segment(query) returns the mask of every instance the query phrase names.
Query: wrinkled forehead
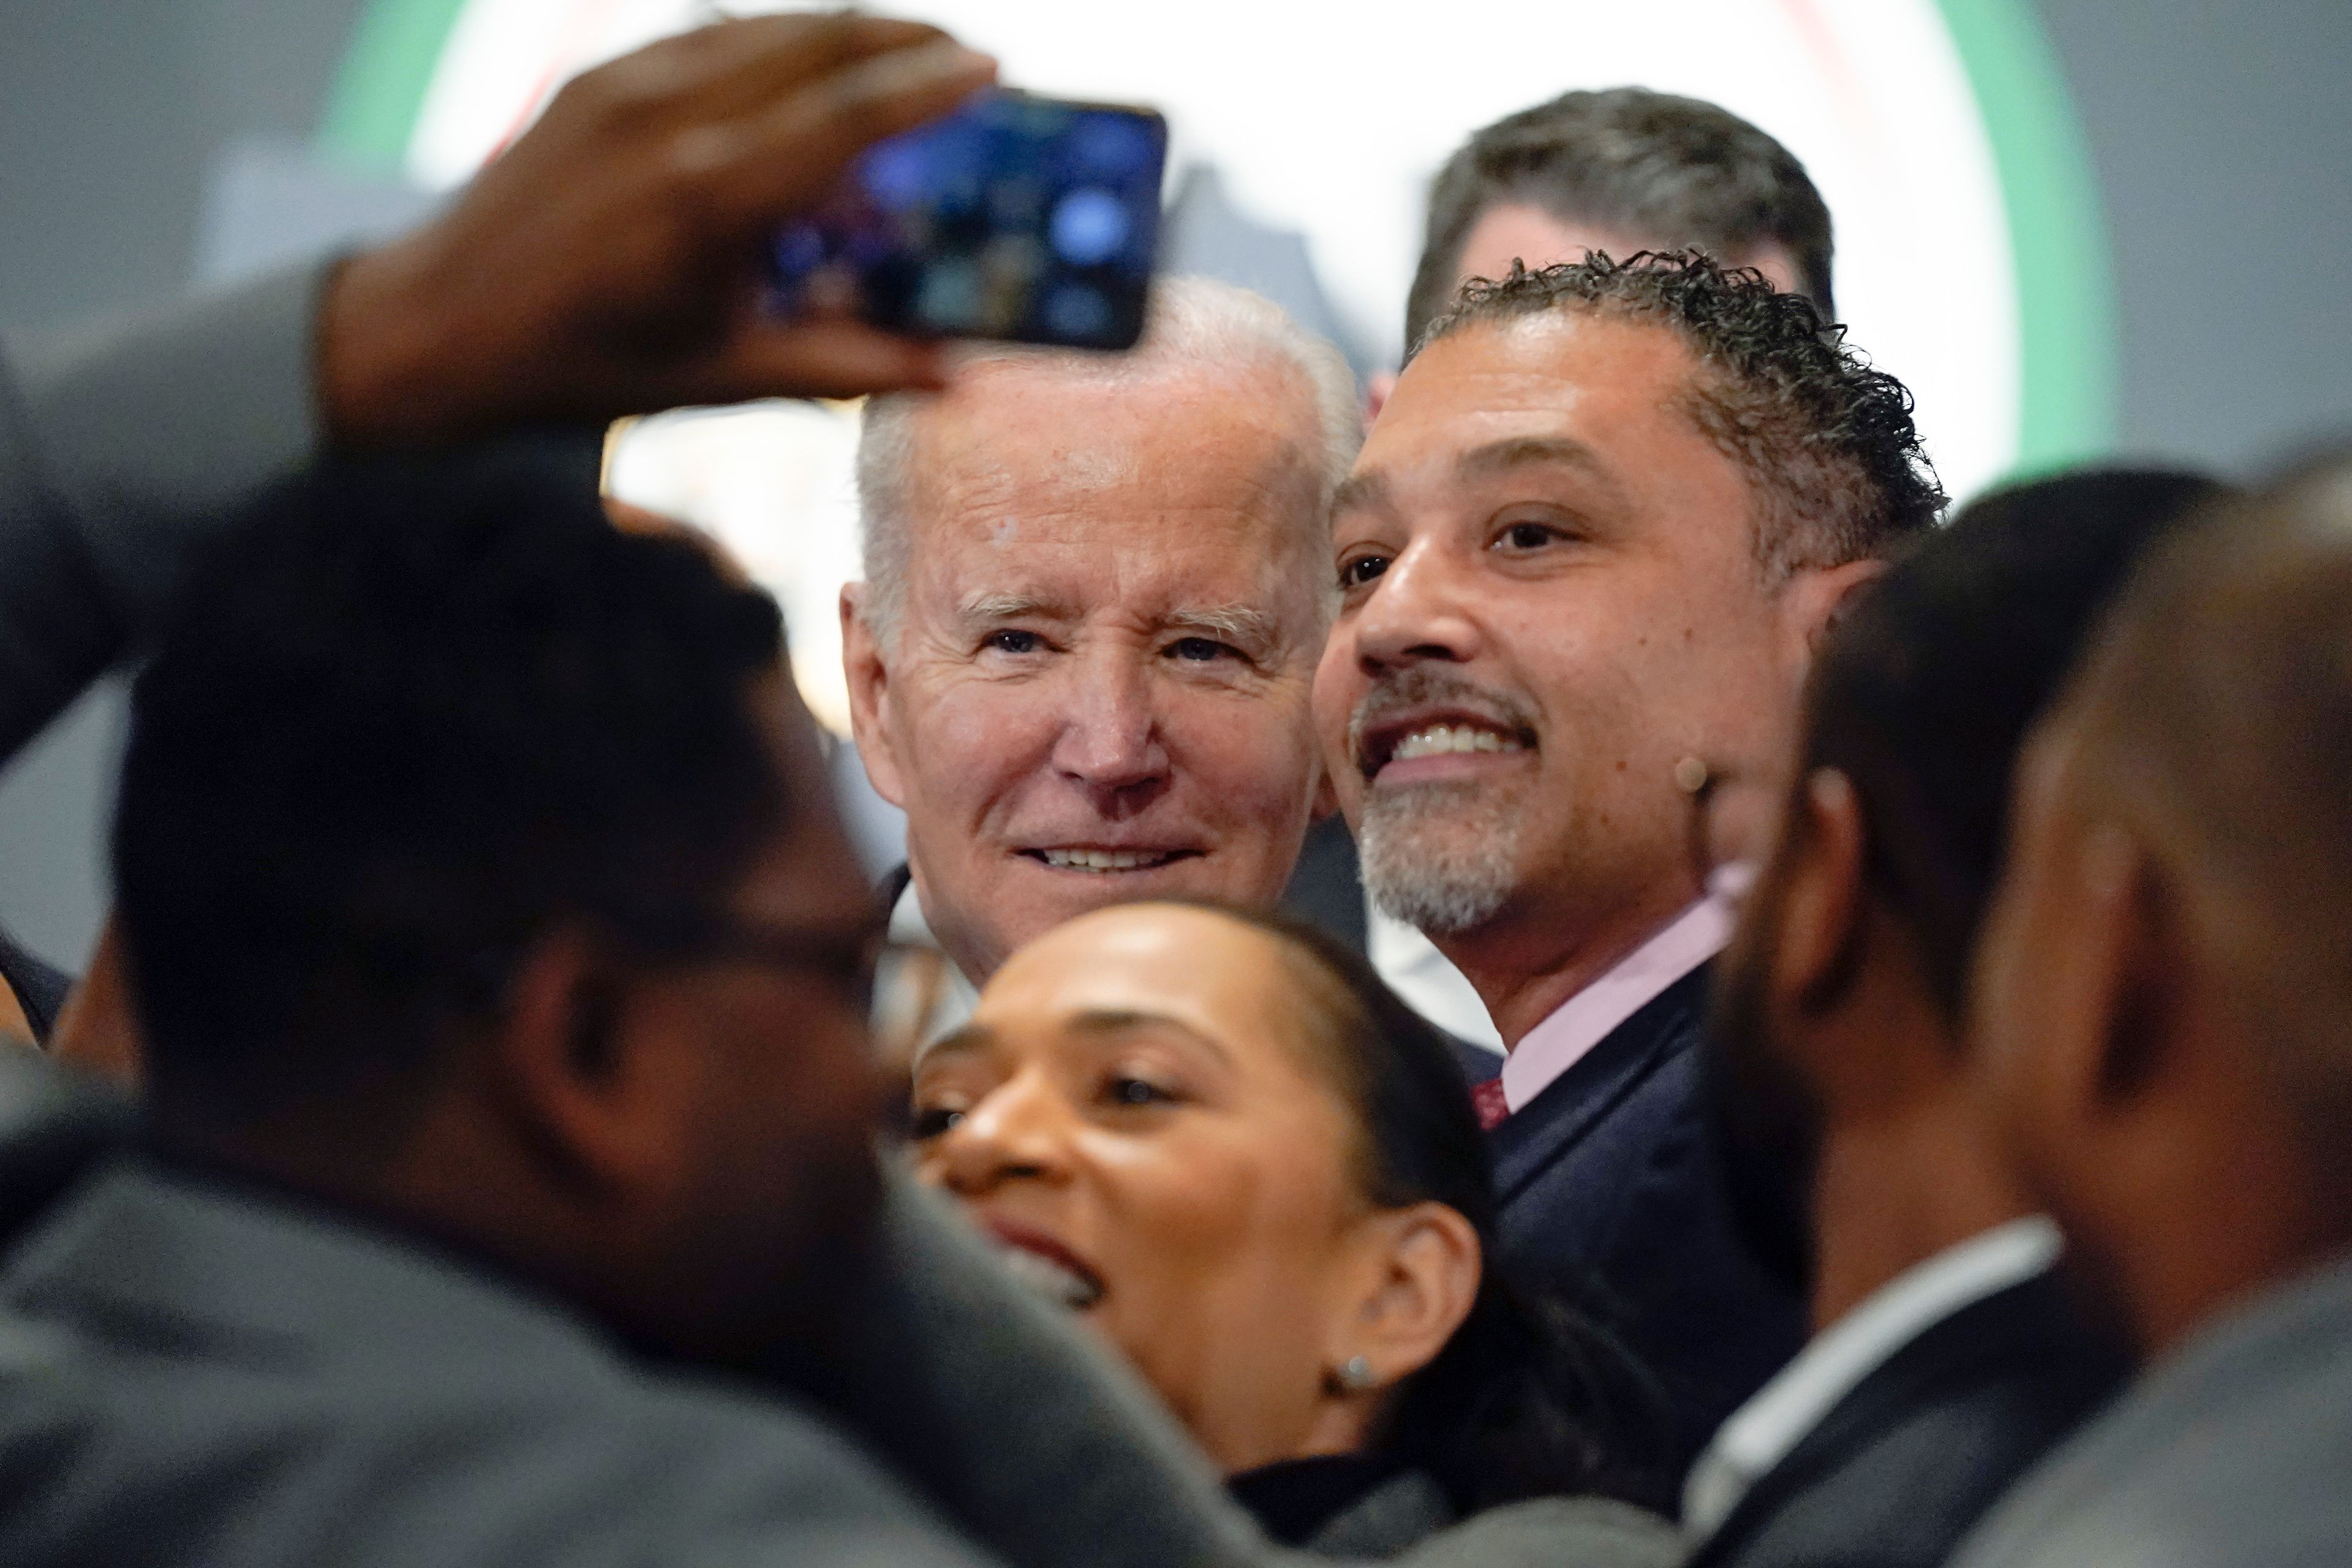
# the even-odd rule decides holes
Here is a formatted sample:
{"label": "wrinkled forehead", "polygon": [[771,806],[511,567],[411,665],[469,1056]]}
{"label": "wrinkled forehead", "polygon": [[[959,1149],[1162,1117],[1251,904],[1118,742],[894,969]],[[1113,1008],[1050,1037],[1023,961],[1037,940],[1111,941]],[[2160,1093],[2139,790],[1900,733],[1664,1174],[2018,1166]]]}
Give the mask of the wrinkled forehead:
{"label": "wrinkled forehead", "polygon": [[977,574],[1055,572],[1091,595],[1137,593],[1282,595],[1303,575],[1319,582],[1325,478],[1318,417],[1304,379],[1276,364],[1148,364],[1118,374],[1015,360],[982,365],[919,416],[906,478],[914,571],[969,594]]}

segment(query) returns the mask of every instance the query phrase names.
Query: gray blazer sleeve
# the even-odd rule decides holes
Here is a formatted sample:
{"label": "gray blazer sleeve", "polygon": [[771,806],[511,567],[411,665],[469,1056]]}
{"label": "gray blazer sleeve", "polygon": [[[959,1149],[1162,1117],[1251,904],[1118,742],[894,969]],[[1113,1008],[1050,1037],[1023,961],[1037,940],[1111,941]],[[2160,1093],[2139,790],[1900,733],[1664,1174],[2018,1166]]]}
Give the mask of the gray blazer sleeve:
{"label": "gray blazer sleeve", "polygon": [[313,392],[313,326],[326,265],[315,265],[178,308],[163,317],[85,335],[44,350],[0,355],[0,758],[16,752],[150,628],[194,548],[228,519],[236,504],[312,456],[321,440]]}
{"label": "gray blazer sleeve", "polygon": [[1391,1560],[1404,1568],[1676,1568],[1689,1554],[1689,1542],[1672,1524],[1629,1504],[1594,1498],[1541,1499],[1495,1508],[1437,1533]]}

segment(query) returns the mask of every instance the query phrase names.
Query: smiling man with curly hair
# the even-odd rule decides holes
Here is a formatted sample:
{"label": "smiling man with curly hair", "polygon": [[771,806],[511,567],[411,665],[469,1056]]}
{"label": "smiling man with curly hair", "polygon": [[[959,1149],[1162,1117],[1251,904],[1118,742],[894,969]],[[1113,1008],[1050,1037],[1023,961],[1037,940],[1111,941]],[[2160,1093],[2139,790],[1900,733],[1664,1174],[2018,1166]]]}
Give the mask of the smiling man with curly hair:
{"label": "smiling man with curly hair", "polygon": [[1710,868],[1748,856],[1786,778],[1800,689],[1816,640],[1845,595],[1874,575],[1895,542],[1932,524],[1945,500],[1919,447],[1906,389],[1850,350],[1808,300],[1695,254],[1643,254],[1473,281],[1428,329],[1334,502],[1332,546],[1343,605],[1316,680],[1316,720],[1374,903],[1424,931],[1477,988],[1511,1054],[1481,1104],[1495,1134],[1505,1245],[1540,1271],[1594,1286],[1663,1380],[1685,1458],[1798,1346],[1802,1327],[1796,1297],[1741,1255],[1703,1145],[1696,1042],[1707,972],[1732,918]]}

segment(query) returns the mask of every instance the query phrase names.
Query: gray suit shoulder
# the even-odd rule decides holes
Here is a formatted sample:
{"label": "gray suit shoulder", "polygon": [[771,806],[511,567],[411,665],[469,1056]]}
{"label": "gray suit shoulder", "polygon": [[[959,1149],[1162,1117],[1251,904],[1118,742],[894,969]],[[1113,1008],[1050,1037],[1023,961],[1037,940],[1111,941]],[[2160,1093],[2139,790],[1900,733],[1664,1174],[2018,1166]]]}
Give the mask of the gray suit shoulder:
{"label": "gray suit shoulder", "polygon": [[2340,1262],[2246,1307],[2159,1363],[2006,1498],[1952,1559],[1963,1568],[2067,1568],[2092,1563],[2105,1568],[2293,1568],[2352,1560],[2352,1262]]}
{"label": "gray suit shoulder", "polygon": [[0,1289],[0,1561],[30,1568],[91,1562],[392,1568],[396,1564],[912,1564],[926,1568],[982,1568],[988,1558],[822,1420],[782,1397],[639,1362],[567,1311],[428,1253],[301,1213],[170,1181],[131,1164],[90,1180],[10,1249]]}
{"label": "gray suit shoulder", "polygon": [[1486,1510],[1434,1535],[1394,1560],[1412,1568],[1674,1568],[1688,1554],[1688,1542],[1677,1529],[1654,1514],[1627,1503],[1599,1498],[1538,1499]]}

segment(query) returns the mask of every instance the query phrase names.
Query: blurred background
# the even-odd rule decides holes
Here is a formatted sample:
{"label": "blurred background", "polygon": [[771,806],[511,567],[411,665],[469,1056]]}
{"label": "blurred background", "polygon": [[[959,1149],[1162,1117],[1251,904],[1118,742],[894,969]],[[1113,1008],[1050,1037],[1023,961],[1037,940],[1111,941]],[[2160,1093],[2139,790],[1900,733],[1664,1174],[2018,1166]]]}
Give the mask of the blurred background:
{"label": "blurred background", "polygon": [[[2245,475],[2352,426],[2352,312],[2341,297],[2352,223],[2352,128],[2341,72],[2352,55],[2352,4],[2312,0],[1684,0],[1665,26],[1657,8],[1584,0],[1492,0],[1471,9],[1369,0],[943,0],[910,6],[1000,56],[1007,81],[1066,95],[1156,103],[1171,119],[1169,265],[1260,288],[1340,345],[1362,376],[1393,367],[1428,175],[1471,129],[1567,89],[1633,82],[1715,100],[1772,132],[1808,164],[1838,228],[1837,297],[1857,343],[1915,388],[1932,455],[1957,496],[2014,474],[2096,456],[2168,457]],[[111,0],[100,6],[11,0],[0,77],[0,329],[47,334],[413,222],[517,132],[566,77],[625,48],[716,15],[706,0]],[[821,718],[841,714],[833,598],[856,557],[848,486],[854,409],[782,405],[643,421],[614,443],[614,489],[718,531],[785,603],[803,684]],[[90,697],[0,778],[0,922],[51,960],[79,968],[102,910],[105,785],[120,735],[119,689]],[[866,813],[869,857],[891,859],[887,813]]]}

